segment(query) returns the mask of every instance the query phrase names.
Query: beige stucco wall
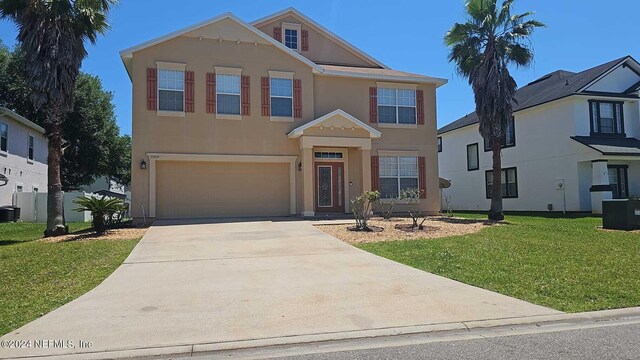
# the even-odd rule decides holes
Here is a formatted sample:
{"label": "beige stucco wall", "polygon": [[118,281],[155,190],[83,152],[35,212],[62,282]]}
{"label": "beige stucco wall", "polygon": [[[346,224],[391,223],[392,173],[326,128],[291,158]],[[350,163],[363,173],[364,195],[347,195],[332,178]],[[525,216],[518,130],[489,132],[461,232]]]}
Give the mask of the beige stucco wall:
{"label": "beige stucco wall", "polygon": [[274,27],[282,27],[282,22],[300,24],[302,30],[307,30],[309,34],[309,50],[299,52],[304,56],[317,63],[326,64],[346,65],[370,67],[378,67],[356,55],[342,46],[305,24],[302,20],[292,16],[286,16],[275,19],[257,28],[272,37]]}
{"label": "beige stucco wall", "polygon": [[[140,162],[144,160],[149,164],[147,153],[221,154],[256,155],[281,155],[298,156],[298,162],[303,162],[303,153],[300,147],[300,139],[288,139],[287,134],[293,129],[337,109],[342,109],[367,124],[369,117],[369,87],[377,85],[374,80],[349,79],[314,76],[309,66],[273,46],[250,42],[240,42],[193,37],[197,33],[190,36],[179,37],[134,53],[132,71],[133,92],[132,202],[132,215],[137,218],[149,213],[149,183],[150,169],[140,169]],[[426,125],[403,129],[382,128],[370,123],[382,133],[382,138],[373,140],[372,156],[379,150],[399,150],[412,151],[427,158],[427,199],[421,201],[421,207],[432,214],[439,210],[436,133],[435,85],[420,85],[425,94]],[[195,112],[181,117],[158,116],[157,112],[146,110],[146,69],[156,67],[155,61],[182,63],[186,64],[186,70],[195,72]],[[217,119],[215,115],[206,113],[206,72],[214,72],[214,66],[242,68],[242,74],[250,76],[250,115],[238,120]],[[294,77],[302,80],[303,117],[292,122],[274,122],[261,115],[261,100],[260,78],[267,75],[270,70],[294,72]],[[360,193],[370,180],[369,151],[365,152],[363,167],[361,150],[351,148],[349,152],[349,179],[353,184],[350,189],[351,196]],[[361,129],[352,130],[311,128],[308,134],[341,137],[349,136],[368,139],[369,133]],[[305,179],[303,171],[296,171],[296,209],[299,214],[305,207]],[[205,28],[198,33],[207,34]],[[159,184],[157,193],[163,191]]]}
{"label": "beige stucco wall", "polygon": [[[440,208],[440,195],[438,177],[438,167],[436,135],[437,128],[436,99],[436,92],[435,85],[422,84],[417,87],[424,91],[425,124],[412,128],[386,128],[377,124],[369,124],[369,87],[376,87],[376,80],[329,77],[316,77],[314,83],[314,92],[315,116],[318,117],[336,109],[340,108],[360,120],[375,128],[382,133],[381,138],[373,140],[371,154],[375,156],[380,151],[406,151],[415,152],[426,158],[426,165],[427,199],[420,199],[420,207],[424,212],[437,213]],[[406,211],[406,206],[398,205],[398,211]]]}
{"label": "beige stucco wall", "polygon": [[[135,217],[142,217],[142,205],[148,213],[149,196],[149,169],[141,170],[139,164],[144,159],[149,163],[146,154],[150,152],[170,153],[292,155],[299,155],[298,139],[287,139],[286,134],[296,127],[313,119],[313,74],[308,66],[272,46],[249,43],[221,42],[208,39],[199,40],[192,37],[180,37],[134,53],[132,77],[133,88],[132,161],[132,212]],[[155,61],[185,63],[187,71],[195,71],[195,113],[186,113],[184,117],[164,117],[146,109],[146,68],[156,67]],[[214,72],[214,66],[242,68],[242,74],[250,76],[250,116],[244,116],[242,120],[230,120],[216,119],[215,114],[206,114],[206,72]],[[303,108],[302,118],[291,123],[273,122],[267,117],[261,116],[261,97],[260,78],[268,75],[269,70],[295,72],[294,77],[302,80]]]}
{"label": "beige stucco wall", "polygon": [[[210,217],[212,213],[221,216],[258,216],[289,215],[289,165],[285,163],[220,163],[181,161],[159,161],[157,171],[157,217],[161,218]],[[248,208],[252,213],[246,213]]]}

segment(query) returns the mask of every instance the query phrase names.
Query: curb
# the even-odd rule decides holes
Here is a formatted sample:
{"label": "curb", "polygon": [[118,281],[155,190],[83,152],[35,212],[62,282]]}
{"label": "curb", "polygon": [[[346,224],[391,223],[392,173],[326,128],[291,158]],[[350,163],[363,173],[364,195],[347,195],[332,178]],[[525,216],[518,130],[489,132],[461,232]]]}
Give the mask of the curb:
{"label": "curb", "polygon": [[107,359],[146,358],[163,356],[186,357],[211,353],[244,350],[255,350],[295,345],[319,345],[324,343],[345,341],[395,337],[406,335],[425,335],[429,337],[439,337],[451,334],[469,334],[493,332],[497,333],[520,328],[539,328],[542,332],[546,328],[562,325],[576,326],[597,324],[602,326],[615,321],[635,321],[640,323],[640,307],[569,314],[543,315],[525,317],[458,322],[378,329],[290,336],[273,338],[244,340],[238,341],[168,346],[160,346],[151,348],[127,349],[48,356],[32,356],[15,359],[85,359],[89,360]]}

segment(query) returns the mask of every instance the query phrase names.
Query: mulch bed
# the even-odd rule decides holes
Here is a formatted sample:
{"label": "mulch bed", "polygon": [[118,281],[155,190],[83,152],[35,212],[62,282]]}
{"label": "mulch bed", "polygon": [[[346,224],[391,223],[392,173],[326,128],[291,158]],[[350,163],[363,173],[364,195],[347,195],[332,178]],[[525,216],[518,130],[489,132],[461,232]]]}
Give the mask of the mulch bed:
{"label": "mulch bed", "polygon": [[454,218],[439,216],[428,217],[424,224],[424,229],[412,228],[412,218],[394,218],[387,220],[377,217],[372,218],[368,221],[368,225],[383,230],[379,231],[352,231],[353,225],[316,225],[317,228],[339,239],[351,244],[357,244],[390,241],[420,239],[428,239],[464,235],[479,232],[485,227],[498,225],[498,223],[485,220]]}

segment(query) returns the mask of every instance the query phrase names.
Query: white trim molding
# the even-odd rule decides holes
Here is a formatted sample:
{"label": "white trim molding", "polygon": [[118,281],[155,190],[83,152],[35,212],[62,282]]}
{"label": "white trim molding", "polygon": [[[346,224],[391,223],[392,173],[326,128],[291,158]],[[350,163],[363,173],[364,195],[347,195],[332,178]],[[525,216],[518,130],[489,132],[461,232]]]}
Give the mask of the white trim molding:
{"label": "white trim molding", "polygon": [[230,75],[234,75],[239,76],[241,75],[243,69],[241,68],[224,67],[220,66],[214,66],[214,70],[216,74]]}
{"label": "white trim molding", "polygon": [[278,78],[289,79],[293,79],[295,74],[294,72],[280,71],[269,70],[268,73],[269,74],[269,78]]}
{"label": "white trim molding", "polygon": [[339,116],[351,122],[355,125],[369,132],[372,139],[380,138],[382,134],[377,130],[368,125],[351,115],[340,109],[338,109],[321,117],[303,125],[291,131],[288,135],[289,138],[298,138],[302,136],[305,130],[311,127],[317,126],[321,123],[335,116]]}
{"label": "white trim molding", "polygon": [[158,161],[184,161],[207,162],[225,162],[248,163],[289,163],[290,204],[290,215],[296,215],[296,167],[298,156],[278,155],[255,155],[233,154],[211,154],[157,153],[146,153],[149,160],[149,217],[156,218],[156,170]]}
{"label": "white trim molding", "polygon": [[181,63],[165,62],[157,61],[155,62],[156,66],[160,69],[173,70],[185,71],[186,69],[186,65],[185,63]]}

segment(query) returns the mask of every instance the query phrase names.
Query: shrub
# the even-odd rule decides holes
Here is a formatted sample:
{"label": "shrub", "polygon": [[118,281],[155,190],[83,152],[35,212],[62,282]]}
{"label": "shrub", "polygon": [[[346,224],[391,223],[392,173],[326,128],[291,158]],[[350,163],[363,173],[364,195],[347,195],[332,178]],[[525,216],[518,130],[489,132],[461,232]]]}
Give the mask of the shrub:
{"label": "shrub", "polygon": [[390,220],[393,214],[395,206],[397,202],[397,199],[393,198],[389,199],[384,201],[386,202],[382,202],[379,206],[381,213],[382,216],[384,220]]}
{"label": "shrub", "polygon": [[380,191],[367,191],[356,197],[351,200],[352,209],[356,222],[356,230],[361,231],[371,231],[367,223],[370,215],[372,206],[375,202],[379,200],[380,196]]}
{"label": "shrub", "polygon": [[[412,220],[412,227],[415,228],[423,229],[423,225],[426,220],[418,206],[416,206],[419,202],[419,200],[422,190],[415,188],[410,188],[401,191],[400,195],[400,199],[406,201],[408,208],[408,212]],[[422,221],[418,225],[418,220],[422,217]]]}
{"label": "shrub", "polygon": [[113,215],[120,211],[122,211],[124,202],[122,200],[115,198],[108,198],[104,196],[100,197],[90,197],[85,196],[75,199],[74,202],[80,206],[74,210],[79,212],[90,211],[92,216],[92,227],[96,233],[100,234],[105,232],[107,228],[107,224],[111,224]]}

